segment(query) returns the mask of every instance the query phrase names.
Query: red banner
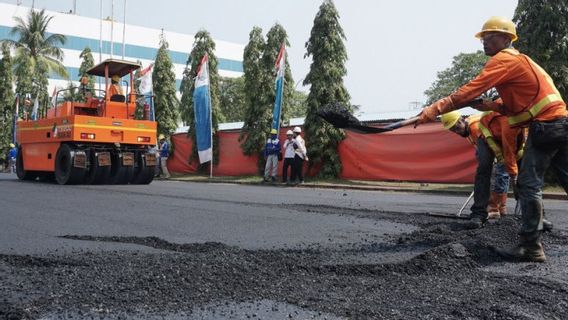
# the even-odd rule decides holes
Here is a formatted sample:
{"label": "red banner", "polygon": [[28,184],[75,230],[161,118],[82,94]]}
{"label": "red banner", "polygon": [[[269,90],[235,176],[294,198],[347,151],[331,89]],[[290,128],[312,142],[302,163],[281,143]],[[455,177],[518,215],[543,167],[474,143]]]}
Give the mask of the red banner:
{"label": "red banner", "polygon": [[[339,146],[339,153],[343,167],[341,178],[363,180],[398,181],[436,182],[445,183],[472,183],[474,178],[476,163],[474,149],[465,138],[461,138],[455,134],[443,129],[439,123],[434,123],[421,126],[416,129],[408,127],[381,134],[359,134],[347,131],[347,137]],[[227,176],[257,175],[257,156],[244,156],[238,140],[239,132],[229,131],[219,132],[219,143],[220,153],[219,165],[214,167],[214,175]],[[188,161],[191,153],[191,141],[186,134],[177,134],[172,136],[174,151],[168,162],[169,171],[184,173],[195,173],[198,167],[196,160],[191,165]],[[282,128],[280,134],[281,142],[285,140],[285,132],[290,128]],[[279,176],[281,172],[282,162],[279,162]],[[307,139],[307,148],[309,149],[309,140]]]}

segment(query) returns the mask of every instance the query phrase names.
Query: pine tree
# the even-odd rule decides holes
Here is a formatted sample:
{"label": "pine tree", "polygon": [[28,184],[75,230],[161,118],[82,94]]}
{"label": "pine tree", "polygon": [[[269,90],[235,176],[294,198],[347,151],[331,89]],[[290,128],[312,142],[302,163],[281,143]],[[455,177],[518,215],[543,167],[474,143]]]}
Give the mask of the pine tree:
{"label": "pine tree", "polygon": [[568,97],[568,1],[564,0],[560,1],[552,0],[519,0],[513,20],[517,25],[517,32],[519,40],[514,44],[518,49],[529,56],[547,71],[554,81],[556,86],[564,98]]}
{"label": "pine tree", "polygon": [[14,95],[12,87],[13,83],[12,64],[11,54],[9,48],[6,46],[2,46],[2,58],[0,61],[0,162],[4,162],[6,159],[6,154],[13,137],[12,132],[13,128],[14,104]]}
{"label": "pine tree", "polygon": [[243,153],[247,155],[260,154],[265,143],[267,135],[271,122],[271,109],[266,97],[266,92],[270,90],[268,73],[266,73],[262,63],[263,54],[266,46],[260,27],[254,27],[249,36],[249,41],[244,50],[243,63],[246,109],[244,123],[239,139]]}
{"label": "pine tree", "polygon": [[169,54],[168,44],[162,32],[160,39],[160,46],[156,57],[152,75],[155,113],[158,124],[158,133],[168,136],[176,130],[179,116],[179,102],[176,93],[176,81],[171,58]]}
{"label": "pine tree", "polygon": [[[184,72],[180,90],[182,95],[180,108],[182,121],[189,126],[188,134],[195,143],[195,137],[193,96],[195,79],[197,75],[198,66],[203,56],[207,53],[209,57],[209,66],[210,88],[212,111],[213,139],[213,161],[216,165],[219,159],[218,128],[218,124],[223,121],[222,115],[219,109],[219,79],[217,67],[218,63],[217,59],[214,53],[215,49],[215,43],[207,30],[201,30],[195,34],[193,48],[188,58]],[[192,155],[190,161],[197,159],[197,147],[194,142]]]}
{"label": "pine tree", "polygon": [[93,67],[94,67],[94,60],[91,49],[89,47],[85,47],[83,51],[80,54],[80,58],[82,59],[81,66],[80,64],[78,75],[79,79],[83,77],[83,76],[87,76],[89,80],[87,87],[87,89],[94,90],[95,78],[93,75],[89,75],[88,76],[87,71]]}
{"label": "pine tree", "polygon": [[23,117],[24,111],[30,112],[32,110],[25,110],[24,101],[28,94],[31,94],[32,90],[32,85],[33,71],[31,63],[31,60],[23,56],[20,63],[15,66],[14,73],[16,84],[16,94],[19,95],[20,99],[19,118]]}
{"label": "pine tree", "polygon": [[[271,110],[275,100],[276,91],[275,80],[275,63],[283,41],[288,48],[289,46],[288,37],[285,29],[279,24],[277,23],[268,31],[267,36],[266,45],[263,54],[263,64],[266,74],[271,75],[268,80],[270,86],[269,90],[265,93],[266,99],[271,106],[270,110]],[[283,96],[281,115],[281,122],[287,120],[290,115],[290,106],[292,102],[292,98],[294,93],[294,82],[287,56],[286,54],[284,81]],[[266,130],[266,135],[270,129],[270,124]]]}
{"label": "pine tree", "polygon": [[335,101],[350,108],[350,97],[343,83],[343,78],[346,74],[345,63],[347,59],[347,53],[343,41],[346,40],[344,33],[339,23],[339,15],[332,0],[325,0],[320,7],[315,19],[309,40],[306,44],[306,57],[312,57],[312,62],[309,73],[304,80],[304,85],[311,85],[307,101],[308,107],[306,119],[304,124],[307,148],[310,161],[310,166],[321,165],[318,175],[322,177],[337,177],[341,171],[341,165],[337,149],[338,145],[345,137],[344,132],[335,128],[320,118],[317,114],[317,110],[324,105]]}
{"label": "pine tree", "polygon": [[221,77],[219,84],[219,108],[226,122],[234,122],[243,121],[245,116],[245,99],[244,78],[242,77],[235,78]]}

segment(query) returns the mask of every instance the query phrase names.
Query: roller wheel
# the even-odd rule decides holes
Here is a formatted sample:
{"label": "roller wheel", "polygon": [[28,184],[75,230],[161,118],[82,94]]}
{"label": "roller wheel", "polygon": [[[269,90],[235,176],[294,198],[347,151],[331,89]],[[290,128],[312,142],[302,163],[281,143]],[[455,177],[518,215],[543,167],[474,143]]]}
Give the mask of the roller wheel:
{"label": "roller wheel", "polygon": [[146,166],[145,156],[145,152],[140,151],[135,153],[135,165],[133,175],[131,182],[133,184],[148,184],[152,182],[154,177],[155,171],[155,166]]}
{"label": "roller wheel", "polygon": [[111,152],[111,161],[112,163],[110,176],[109,181],[110,184],[128,184],[133,178],[134,169],[133,166],[123,166],[123,160],[121,152]]}
{"label": "roller wheel", "polygon": [[18,148],[18,152],[16,160],[16,172],[17,176],[20,180],[31,181],[36,180],[37,176],[38,178],[38,173],[35,171],[24,170],[24,166],[22,150],[21,148],[22,147]]}
{"label": "roller wheel", "polygon": [[111,171],[111,166],[99,166],[96,150],[91,149],[88,154],[90,165],[86,176],[85,183],[88,184],[103,184],[108,183],[110,177]]}
{"label": "roller wheel", "polygon": [[87,170],[83,168],[79,168],[74,166],[75,150],[66,144],[62,144],[59,148],[56,155],[55,164],[55,176],[57,183],[62,185],[71,184],[77,184],[83,182]]}

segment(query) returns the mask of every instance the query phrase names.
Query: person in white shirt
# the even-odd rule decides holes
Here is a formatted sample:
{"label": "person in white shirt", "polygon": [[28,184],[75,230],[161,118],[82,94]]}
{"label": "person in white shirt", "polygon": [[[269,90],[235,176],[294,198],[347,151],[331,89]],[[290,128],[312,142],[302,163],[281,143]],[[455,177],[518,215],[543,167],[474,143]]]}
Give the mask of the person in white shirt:
{"label": "person in white shirt", "polygon": [[[282,177],[282,183],[291,183],[293,177],[295,172],[294,165],[295,151],[293,146],[295,141],[293,133],[290,129],[286,133],[286,139],[283,146],[284,152],[284,157]],[[288,176],[288,168],[291,167],[292,177]]]}
{"label": "person in white shirt", "polygon": [[301,135],[301,127],[296,127],[293,129],[294,139],[296,142],[294,162],[293,171],[292,169],[293,176],[292,182],[296,184],[299,183],[304,183],[303,170],[303,163],[308,160],[307,154],[307,150],[305,144],[305,142]]}

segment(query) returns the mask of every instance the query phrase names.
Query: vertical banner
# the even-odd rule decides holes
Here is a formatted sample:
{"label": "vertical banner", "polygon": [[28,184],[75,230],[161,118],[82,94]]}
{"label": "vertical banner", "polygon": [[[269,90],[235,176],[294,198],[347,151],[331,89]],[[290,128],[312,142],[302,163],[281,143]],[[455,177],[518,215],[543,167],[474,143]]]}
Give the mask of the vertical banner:
{"label": "vertical banner", "polygon": [[198,68],[197,75],[195,82],[195,87],[193,95],[195,120],[196,143],[200,162],[202,164],[212,160],[212,131],[211,104],[209,92],[209,87],[210,83],[209,79],[208,60],[208,56],[206,53],[202,59]]}
{"label": "vertical banner", "polygon": [[280,122],[282,105],[283,91],[284,80],[285,70],[285,42],[283,42],[276,60],[275,67],[277,73],[276,78],[276,92],[274,105],[273,110],[273,119],[271,129],[275,129],[278,131],[280,127]]}
{"label": "vertical banner", "polygon": [[139,78],[140,82],[139,86],[139,90],[140,94],[144,95],[145,101],[150,107],[149,118],[150,121],[155,121],[155,112],[153,98],[153,87],[152,70],[153,64],[151,64],[142,70],[141,70]]}

